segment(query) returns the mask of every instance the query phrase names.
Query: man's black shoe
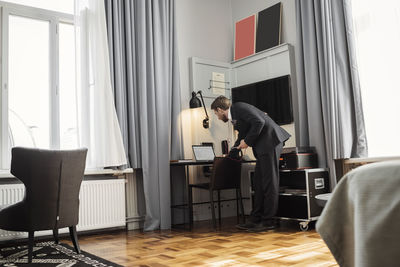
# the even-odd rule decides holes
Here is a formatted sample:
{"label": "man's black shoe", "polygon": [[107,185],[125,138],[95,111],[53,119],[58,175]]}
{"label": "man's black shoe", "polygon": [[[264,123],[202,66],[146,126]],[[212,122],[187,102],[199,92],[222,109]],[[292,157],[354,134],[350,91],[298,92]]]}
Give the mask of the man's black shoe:
{"label": "man's black shoe", "polygon": [[258,223],[260,224],[256,224],[256,226],[251,228],[248,228],[247,231],[250,232],[261,232],[269,230],[272,230],[276,228],[276,225],[273,223]]}
{"label": "man's black shoe", "polygon": [[259,224],[262,224],[260,223],[255,223],[250,221],[250,222],[245,223],[241,224],[237,224],[236,227],[237,229],[244,230],[248,230],[254,228]]}

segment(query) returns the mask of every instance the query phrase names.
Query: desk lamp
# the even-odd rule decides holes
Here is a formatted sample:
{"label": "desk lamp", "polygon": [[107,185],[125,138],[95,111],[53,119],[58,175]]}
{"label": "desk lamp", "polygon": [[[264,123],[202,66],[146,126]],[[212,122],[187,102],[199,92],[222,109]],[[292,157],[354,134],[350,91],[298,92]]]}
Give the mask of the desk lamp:
{"label": "desk lamp", "polygon": [[[203,98],[202,93],[203,92],[199,91],[197,93],[193,91],[192,93],[192,97],[189,104],[191,109],[197,108],[202,106],[203,105],[205,111],[206,117],[203,121],[203,127],[207,129],[208,127],[209,129],[209,119],[204,102]],[[200,95],[201,101],[200,100],[197,96],[197,94]]]}

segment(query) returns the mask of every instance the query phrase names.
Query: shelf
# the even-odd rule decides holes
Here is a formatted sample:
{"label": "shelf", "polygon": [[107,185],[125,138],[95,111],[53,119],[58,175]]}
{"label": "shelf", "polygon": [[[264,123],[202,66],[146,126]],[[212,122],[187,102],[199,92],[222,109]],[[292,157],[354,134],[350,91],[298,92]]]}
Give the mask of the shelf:
{"label": "shelf", "polygon": [[279,172],[285,173],[298,172],[309,172],[307,173],[318,172],[326,171],[329,169],[325,168],[302,168],[300,169],[279,169]]}
{"label": "shelf", "polygon": [[307,194],[305,193],[279,193],[279,195],[284,196],[303,196],[307,197]]}
{"label": "shelf", "polygon": [[286,186],[282,186],[281,188],[280,186],[280,190],[279,194],[281,195],[294,196],[307,196],[307,190],[303,188],[291,188]]}

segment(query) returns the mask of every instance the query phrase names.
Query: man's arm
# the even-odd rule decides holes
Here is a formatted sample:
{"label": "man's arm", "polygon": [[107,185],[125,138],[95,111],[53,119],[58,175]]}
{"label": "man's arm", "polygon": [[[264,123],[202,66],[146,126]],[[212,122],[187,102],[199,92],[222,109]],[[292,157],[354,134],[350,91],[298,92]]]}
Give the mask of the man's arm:
{"label": "man's arm", "polygon": [[239,146],[241,140],[245,138],[244,134],[239,132],[238,137],[234,144],[234,148],[235,147]]}
{"label": "man's arm", "polygon": [[[256,143],[257,139],[261,132],[265,124],[265,118],[258,113],[256,109],[246,105],[239,105],[241,106],[237,106],[237,113],[240,114],[241,119],[249,123],[250,124],[250,128],[247,134],[244,138],[244,142],[249,146],[253,146]],[[238,138],[239,143],[241,139]]]}

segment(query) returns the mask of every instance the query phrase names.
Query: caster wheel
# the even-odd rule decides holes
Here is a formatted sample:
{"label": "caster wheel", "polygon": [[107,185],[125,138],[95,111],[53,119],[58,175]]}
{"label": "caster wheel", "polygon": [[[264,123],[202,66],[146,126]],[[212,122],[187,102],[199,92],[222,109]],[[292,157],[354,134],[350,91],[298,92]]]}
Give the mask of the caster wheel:
{"label": "caster wheel", "polygon": [[300,223],[299,224],[300,230],[303,231],[307,231],[309,228],[308,222],[302,222]]}

